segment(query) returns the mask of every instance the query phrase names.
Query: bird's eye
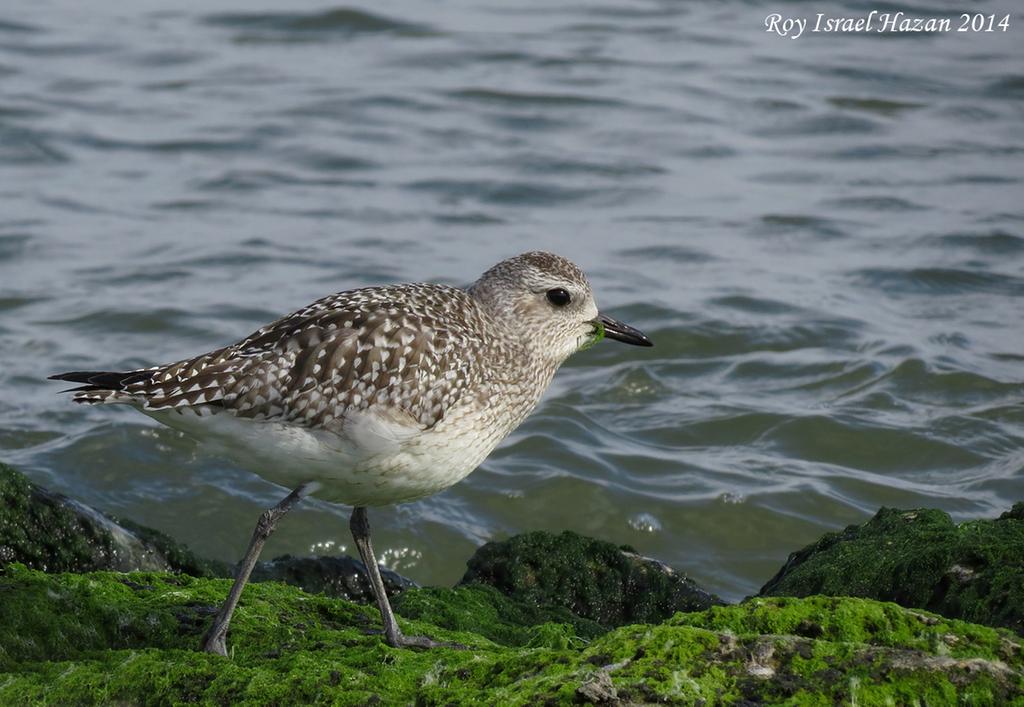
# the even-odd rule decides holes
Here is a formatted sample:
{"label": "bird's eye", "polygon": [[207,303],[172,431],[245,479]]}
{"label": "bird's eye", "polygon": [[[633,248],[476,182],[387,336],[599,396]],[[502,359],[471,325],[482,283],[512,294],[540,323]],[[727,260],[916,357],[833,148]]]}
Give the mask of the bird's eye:
{"label": "bird's eye", "polygon": [[568,291],[563,288],[555,288],[547,291],[546,296],[549,302],[553,305],[560,307],[568,305],[571,301],[571,297]]}

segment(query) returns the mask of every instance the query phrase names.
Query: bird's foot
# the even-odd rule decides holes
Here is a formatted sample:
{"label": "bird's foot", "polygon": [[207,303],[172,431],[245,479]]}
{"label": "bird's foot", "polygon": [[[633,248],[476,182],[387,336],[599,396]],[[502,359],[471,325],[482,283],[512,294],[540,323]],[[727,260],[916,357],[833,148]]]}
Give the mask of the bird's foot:
{"label": "bird's foot", "polygon": [[228,657],[225,638],[225,633],[211,629],[204,638],[201,649],[204,652],[210,653],[224,657]]}

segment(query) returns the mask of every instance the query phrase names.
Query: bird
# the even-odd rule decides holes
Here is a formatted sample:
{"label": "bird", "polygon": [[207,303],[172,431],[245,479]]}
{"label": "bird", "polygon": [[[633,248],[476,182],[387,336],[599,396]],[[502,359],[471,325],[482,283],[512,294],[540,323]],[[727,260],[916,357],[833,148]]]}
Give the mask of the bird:
{"label": "bird", "polygon": [[260,515],[228,596],[203,639],[201,650],[226,656],[229,623],[260,552],[281,518],[308,495],[352,507],[349,526],[381,615],[384,640],[394,648],[433,648],[446,643],[402,633],[387,597],[371,542],[368,508],[403,503],[436,494],[465,478],[534,410],[561,364],[572,354],[607,338],[638,346],[653,346],[646,334],[598,311],[587,275],[566,257],[534,250],[500,261],[466,288],[424,283],[364,287],[331,294],[258,329],[237,343],[173,363],[128,371],[71,371],[49,378],[83,384],[70,390],[74,402],[89,405],[126,404],[197,439],[207,452],[233,459],[260,476],[292,491]]}

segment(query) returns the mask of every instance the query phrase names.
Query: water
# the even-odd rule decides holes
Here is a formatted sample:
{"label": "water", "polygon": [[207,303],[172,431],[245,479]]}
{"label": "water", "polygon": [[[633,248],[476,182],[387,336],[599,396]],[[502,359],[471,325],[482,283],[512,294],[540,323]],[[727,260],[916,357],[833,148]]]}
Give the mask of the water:
{"label": "water", "polygon": [[[606,343],[569,361],[536,415],[461,485],[428,500],[371,514],[385,563],[424,583],[452,583],[478,544],[531,529],[570,529],[624,543],[687,570],[708,588],[732,599],[757,590],[791,552],[826,531],[862,521],[882,505],[940,507],[961,518],[994,515],[1024,497],[1022,308],[1024,284],[1024,46],[1017,16],[1007,34],[769,36],[762,29],[768,13],[862,15],[871,9],[956,17],[941,4],[670,3],[645,0],[566,4],[521,0],[256,5],[248,0],[121,3],[13,2],[0,9],[0,454],[55,490],[170,533],[210,557],[237,559],[258,513],[283,492],[232,465],[199,455],[193,443],[129,410],[75,408],[44,377],[68,369],[121,369],[166,362],[225,344],[329,291],[411,279],[466,284],[499,258],[537,247],[561,252],[588,270],[603,309],[647,331],[658,345],[650,351]],[[349,549],[346,509],[312,501],[284,522],[267,555]],[[982,2],[985,13],[1012,9]]]}

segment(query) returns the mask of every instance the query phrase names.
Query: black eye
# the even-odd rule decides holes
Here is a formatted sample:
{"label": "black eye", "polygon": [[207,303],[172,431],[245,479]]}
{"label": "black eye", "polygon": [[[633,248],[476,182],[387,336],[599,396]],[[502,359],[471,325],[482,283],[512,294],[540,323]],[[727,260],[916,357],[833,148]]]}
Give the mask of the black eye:
{"label": "black eye", "polygon": [[546,294],[547,298],[550,303],[556,306],[561,307],[568,305],[571,301],[571,297],[568,291],[562,288],[555,288],[550,290]]}

